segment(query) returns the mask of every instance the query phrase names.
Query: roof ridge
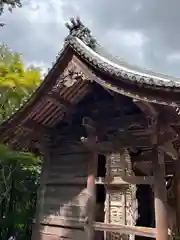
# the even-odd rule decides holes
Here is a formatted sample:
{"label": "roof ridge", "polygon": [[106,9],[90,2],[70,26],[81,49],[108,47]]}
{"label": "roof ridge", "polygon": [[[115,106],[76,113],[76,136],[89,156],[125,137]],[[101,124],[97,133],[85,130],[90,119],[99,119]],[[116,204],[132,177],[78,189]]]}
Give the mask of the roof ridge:
{"label": "roof ridge", "polygon": [[[146,83],[149,85],[165,86],[170,87],[180,87],[180,78],[159,72],[157,72],[147,68],[140,67],[134,64],[130,64],[126,62],[126,61],[119,57],[115,56],[106,50],[104,48],[96,39],[96,38],[92,36],[90,29],[84,25],[81,21],[79,17],[76,18],[71,18],[69,23],[66,23],[66,26],[69,30],[69,35],[65,39],[65,44],[70,45],[84,58],[91,54],[89,53],[90,50],[102,57],[106,59],[101,62],[105,69],[104,68],[105,72],[109,67],[111,75],[117,75],[116,72],[120,70],[116,67],[114,68],[107,63],[109,61],[118,66],[124,69],[120,75],[123,77],[128,78],[134,82],[141,83],[141,84]],[[96,62],[98,62],[98,67],[100,64],[96,58],[97,56],[93,58],[93,65],[96,65]],[[85,46],[81,46],[77,41],[78,38]],[[85,47],[89,47],[89,50]],[[129,69],[130,73],[128,71]],[[118,75],[119,77],[119,72]]]}

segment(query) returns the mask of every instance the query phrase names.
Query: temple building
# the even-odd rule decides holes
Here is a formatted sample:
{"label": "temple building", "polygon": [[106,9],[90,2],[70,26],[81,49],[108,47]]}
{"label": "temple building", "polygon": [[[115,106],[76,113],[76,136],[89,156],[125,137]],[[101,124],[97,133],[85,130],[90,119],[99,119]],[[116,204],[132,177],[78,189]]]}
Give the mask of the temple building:
{"label": "temple building", "polygon": [[150,72],[133,67],[115,58],[106,52],[91,34],[90,30],[78,19],[73,18],[67,26],[69,34],[64,41],[64,45],[55,62],[40,85],[23,105],[7,120],[0,125],[0,142],[7,144],[14,149],[26,150],[38,154],[42,157],[43,165],[37,202],[36,219],[33,226],[32,240],[139,240],[147,239],[168,240],[174,234],[180,237],[180,135],[180,79]]}

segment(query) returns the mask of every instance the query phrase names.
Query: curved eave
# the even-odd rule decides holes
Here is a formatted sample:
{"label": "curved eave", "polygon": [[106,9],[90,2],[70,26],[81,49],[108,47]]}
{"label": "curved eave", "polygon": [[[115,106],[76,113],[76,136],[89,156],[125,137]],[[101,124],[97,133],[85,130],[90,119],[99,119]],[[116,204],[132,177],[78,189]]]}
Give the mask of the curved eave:
{"label": "curved eave", "polygon": [[[74,83],[73,87],[66,87],[64,84],[56,85],[57,81],[67,66],[70,61],[72,60],[73,54],[72,48],[67,44],[66,47],[62,50],[53,67],[49,71],[45,78],[34,92],[26,102],[8,119],[1,123],[0,128],[0,142],[6,143],[14,147],[28,149],[31,147],[33,141],[37,142],[38,137],[41,130],[50,130],[55,125],[64,117],[65,107],[64,102],[75,104],[87,91],[87,82],[81,80]],[[49,100],[49,93],[52,94],[52,90],[58,98],[56,102]],[[66,110],[70,106],[66,106]],[[80,94],[77,94],[79,89]],[[62,103],[59,99],[62,99]]]}
{"label": "curved eave", "polygon": [[1,123],[0,128],[0,133],[2,133],[4,129],[8,127],[12,126],[10,125],[15,123],[23,120],[27,114],[28,111],[31,111],[32,107],[33,108],[44,93],[44,92],[49,90],[52,86],[53,85],[56,79],[54,79],[54,81],[51,81],[54,77],[55,72],[58,67],[61,60],[65,54],[65,53],[67,50],[67,48],[66,48],[59,57],[54,65],[50,70],[44,79],[40,84],[34,91],[32,95],[23,103],[25,104],[21,104],[19,109],[14,113],[7,119]]}
{"label": "curved eave", "polygon": [[121,79],[134,85],[138,85],[148,87],[152,89],[153,88],[163,89],[169,91],[176,91],[180,92],[180,79],[169,76],[167,76],[160,74],[149,72],[143,69],[139,71],[135,69],[128,67],[127,68],[128,64],[118,64],[102,56],[101,53],[89,47],[80,39],[76,37],[70,39],[70,43],[71,45],[79,55],[87,61],[96,68],[100,70],[113,77]]}

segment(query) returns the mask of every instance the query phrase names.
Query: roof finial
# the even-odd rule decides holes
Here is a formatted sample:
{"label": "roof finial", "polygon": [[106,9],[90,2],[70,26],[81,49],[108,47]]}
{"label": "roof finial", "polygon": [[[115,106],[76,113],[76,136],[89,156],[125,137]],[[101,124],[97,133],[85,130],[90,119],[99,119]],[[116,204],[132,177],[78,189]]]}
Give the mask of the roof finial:
{"label": "roof finial", "polygon": [[95,49],[96,45],[96,40],[92,37],[91,32],[81,21],[79,17],[75,18],[71,18],[69,22],[65,24],[67,28],[68,28],[70,32],[68,37],[67,37],[65,41],[67,42],[68,41],[74,37],[78,37],[82,41],[88,46],[94,49]]}
{"label": "roof finial", "polygon": [[70,22],[68,22],[65,24],[66,26],[70,31],[71,32],[74,30],[80,29],[80,28],[84,27],[84,26],[81,21],[79,17],[76,18],[76,20],[73,16],[71,19],[70,17]]}

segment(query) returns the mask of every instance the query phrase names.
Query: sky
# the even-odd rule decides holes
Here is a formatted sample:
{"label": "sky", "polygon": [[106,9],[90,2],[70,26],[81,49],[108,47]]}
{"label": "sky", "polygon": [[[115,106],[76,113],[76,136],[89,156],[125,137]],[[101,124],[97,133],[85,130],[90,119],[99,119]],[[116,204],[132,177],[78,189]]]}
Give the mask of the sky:
{"label": "sky", "polygon": [[5,22],[6,26],[0,29],[0,42],[3,42],[15,51],[22,53],[25,64],[34,64],[46,69],[51,67],[56,58],[56,56],[62,47],[64,38],[68,35],[68,31],[64,24],[72,17],[79,16],[82,22],[90,28],[93,35],[105,49],[115,56],[131,64],[154,71],[178,77],[180,76],[180,0],[83,0],[24,0],[22,9],[14,9],[12,13],[5,12],[0,18],[0,22]]}

